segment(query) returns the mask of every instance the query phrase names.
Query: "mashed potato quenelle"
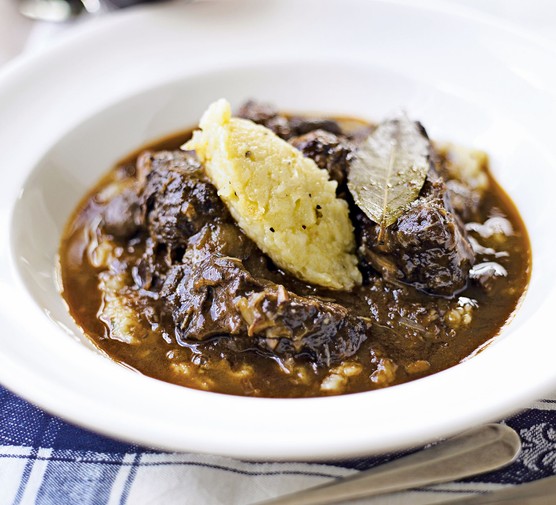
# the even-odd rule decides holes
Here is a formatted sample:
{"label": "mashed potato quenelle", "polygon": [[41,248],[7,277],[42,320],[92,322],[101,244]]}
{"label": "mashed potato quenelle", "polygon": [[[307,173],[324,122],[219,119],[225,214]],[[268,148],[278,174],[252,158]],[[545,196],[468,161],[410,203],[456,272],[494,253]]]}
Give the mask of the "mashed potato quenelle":
{"label": "mashed potato quenelle", "polygon": [[266,128],[248,120],[232,117],[230,104],[222,99],[210,105],[200,121],[200,128],[182,148],[189,150],[195,150],[222,199],[241,228],[277,265],[307,282],[334,289],[348,290],[361,283],[361,274],[357,267],[353,227],[349,218],[347,202],[336,196],[337,182],[329,180],[328,172],[319,168],[314,161]]}

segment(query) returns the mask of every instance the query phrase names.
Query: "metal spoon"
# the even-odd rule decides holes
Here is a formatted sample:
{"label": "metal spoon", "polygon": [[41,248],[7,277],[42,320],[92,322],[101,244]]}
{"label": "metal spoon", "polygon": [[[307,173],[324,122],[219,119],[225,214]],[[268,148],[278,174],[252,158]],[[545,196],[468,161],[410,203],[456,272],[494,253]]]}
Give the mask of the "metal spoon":
{"label": "metal spoon", "polygon": [[155,0],[18,0],[18,6],[20,13],[27,17],[37,20],[57,22],[64,22],[72,19],[82,14],[95,15],[104,14],[120,8],[130,7],[129,6]]}
{"label": "metal spoon", "polygon": [[495,470],[514,461],[521,448],[521,442],[516,432],[506,425],[488,424],[437,444],[429,448],[364,472],[299,492],[262,502],[253,505],[320,505],[333,504],[345,501],[451,481]]}
{"label": "metal spoon", "polygon": [[435,502],[436,505],[554,505],[556,492],[556,476],[552,476],[532,482],[509,487],[509,488],[498,491],[490,492],[481,495],[455,500],[445,501],[440,503]]}
{"label": "metal spoon", "polygon": [[39,20],[57,22],[63,22],[78,15],[84,10],[84,6],[80,0],[18,0],[18,6],[19,12],[25,16],[35,20]]}

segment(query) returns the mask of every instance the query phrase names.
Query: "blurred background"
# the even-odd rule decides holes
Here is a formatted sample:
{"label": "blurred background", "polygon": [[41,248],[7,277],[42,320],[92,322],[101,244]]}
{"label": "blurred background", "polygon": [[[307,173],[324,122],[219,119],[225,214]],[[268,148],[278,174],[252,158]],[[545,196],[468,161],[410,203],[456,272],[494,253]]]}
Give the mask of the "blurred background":
{"label": "blurred background", "polygon": [[[91,22],[120,8],[127,8],[136,4],[145,2],[145,0],[0,0],[0,66],[25,50],[32,51],[40,50],[74,26],[86,22]],[[517,25],[522,28],[534,32],[536,36],[556,42],[556,1],[550,0],[439,0],[443,3],[461,5],[481,11]],[[170,1],[189,1],[187,0],[165,0]],[[230,2],[235,0],[219,0]],[[418,0],[411,0],[421,4]]]}

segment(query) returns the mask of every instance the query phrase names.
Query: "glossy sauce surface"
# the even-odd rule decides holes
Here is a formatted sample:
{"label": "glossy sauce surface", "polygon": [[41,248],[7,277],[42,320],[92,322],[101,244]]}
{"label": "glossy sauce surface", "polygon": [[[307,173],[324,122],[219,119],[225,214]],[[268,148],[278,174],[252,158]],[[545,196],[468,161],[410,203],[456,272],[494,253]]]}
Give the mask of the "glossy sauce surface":
{"label": "glossy sauce surface", "polygon": [[[98,239],[99,218],[106,200],[105,194],[110,185],[136,176],[135,162],[139,153],[145,149],[153,151],[178,149],[192,132],[187,131],[149,145],[117,164],[83,200],[68,223],[60,249],[63,293],[74,319],[99,349],[115,360],[151,377],[189,387],[239,395],[279,397],[301,397],[351,393],[389,386],[420,378],[455,365],[475,352],[500,332],[518,306],[529,281],[531,256],[526,230],[512,201],[489,174],[489,187],[481,201],[478,222],[482,223],[495,215],[510,222],[513,232],[505,237],[499,234],[486,239],[471,230],[470,235],[481,241],[481,246],[501,252],[494,260],[508,272],[506,276],[493,279],[488,291],[473,282],[453,298],[432,296],[403,283],[387,283],[377,274],[371,274],[365,283],[350,292],[338,292],[307,285],[277,269],[272,271],[272,281],[283,285],[297,294],[315,296],[340,304],[354,313],[372,320],[372,334],[342,366],[318,366],[306,356],[284,359],[243,343],[232,350],[225,337],[206,342],[179,343],[174,336],[174,324],[165,314],[162,300],[142,293],[133,286],[131,271],[146,249],[145,237],[141,234],[125,244],[117,244],[116,259],[119,269],[128,273],[128,291],[133,293],[133,307],[142,317],[145,330],[137,345],[115,340],[110,324],[98,318],[104,300],[99,288],[99,277],[106,268],[95,266],[92,242]],[[337,120],[347,132],[367,127],[363,121],[341,118]],[[492,255],[477,254],[477,263],[492,260]]]}

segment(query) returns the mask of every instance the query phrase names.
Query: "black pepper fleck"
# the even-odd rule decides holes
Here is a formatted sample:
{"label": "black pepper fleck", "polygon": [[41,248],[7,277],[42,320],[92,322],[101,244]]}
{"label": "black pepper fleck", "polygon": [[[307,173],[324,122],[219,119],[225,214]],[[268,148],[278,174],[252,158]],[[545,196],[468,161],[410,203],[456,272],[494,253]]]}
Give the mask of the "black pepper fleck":
{"label": "black pepper fleck", "polygon": [[270,230],[273,234],[275,231],[276,230],[272,227],[270,227]]}

